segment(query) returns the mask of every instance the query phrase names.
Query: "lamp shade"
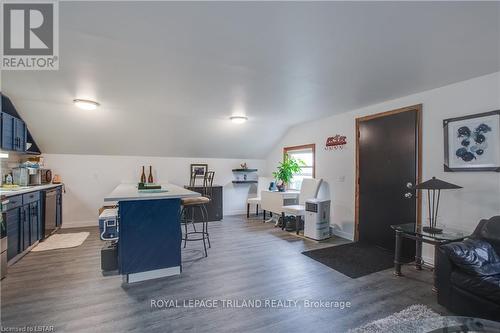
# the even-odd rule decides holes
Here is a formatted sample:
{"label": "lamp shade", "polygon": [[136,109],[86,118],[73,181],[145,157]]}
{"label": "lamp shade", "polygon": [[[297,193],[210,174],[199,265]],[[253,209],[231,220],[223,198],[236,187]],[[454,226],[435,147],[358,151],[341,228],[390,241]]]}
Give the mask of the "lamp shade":
{"label": "lamp shade", "polygon": [[432,177],[432,179],[426,181],[415,186],[414,189],[438,190],[455,189],[459,189],[463,187],[457,185],[446,182],[436,178],[437,177]]}

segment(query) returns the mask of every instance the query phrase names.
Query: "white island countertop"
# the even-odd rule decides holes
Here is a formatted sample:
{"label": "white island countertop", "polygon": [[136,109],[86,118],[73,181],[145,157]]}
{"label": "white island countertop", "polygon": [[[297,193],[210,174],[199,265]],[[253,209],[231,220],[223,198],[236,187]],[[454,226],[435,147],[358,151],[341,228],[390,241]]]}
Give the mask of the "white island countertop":
{"label": "white island countertop", "polygon": [[104,198],[105,202],[114,201],[148,200],[169,199],[183,198],[190,197],[196,197],[201,195],[199,193],[188,190],[176,185],[170,184],[160,184],[162,187],[162,191],[139,191],[136,184],[126,183],[122,183],[115,188],[109,195]]}

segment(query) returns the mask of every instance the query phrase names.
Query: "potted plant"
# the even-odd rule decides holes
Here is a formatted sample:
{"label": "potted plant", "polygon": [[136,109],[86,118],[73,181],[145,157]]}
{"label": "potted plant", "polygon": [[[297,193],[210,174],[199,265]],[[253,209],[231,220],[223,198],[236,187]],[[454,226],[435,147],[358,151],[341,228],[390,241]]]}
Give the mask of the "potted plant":
{"label": "potted plant", "polygon": [[301,172],[301,166],[304,166],[306,164],[301,160],[297,160],[285,153],[283,162],[280,162],[276,172],[272,172],[274,177],[278,182],[277,186],[279,191],[285,191],[285,187],[289,184],[292,179],[294,174]]}

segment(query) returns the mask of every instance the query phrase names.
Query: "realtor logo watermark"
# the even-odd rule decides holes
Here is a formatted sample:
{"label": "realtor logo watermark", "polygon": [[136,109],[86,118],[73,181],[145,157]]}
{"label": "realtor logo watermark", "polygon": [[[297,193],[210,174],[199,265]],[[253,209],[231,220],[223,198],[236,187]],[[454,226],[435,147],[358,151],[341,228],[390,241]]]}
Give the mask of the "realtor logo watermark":
{"label": "realtor logo watermark", "polygon": [[57,70],[59,62],[58,5],[57,1],[8,1],[2,1],[1,12],[3,33],[1,35],[2,39],[1,44],[2,49],[1,70]]}

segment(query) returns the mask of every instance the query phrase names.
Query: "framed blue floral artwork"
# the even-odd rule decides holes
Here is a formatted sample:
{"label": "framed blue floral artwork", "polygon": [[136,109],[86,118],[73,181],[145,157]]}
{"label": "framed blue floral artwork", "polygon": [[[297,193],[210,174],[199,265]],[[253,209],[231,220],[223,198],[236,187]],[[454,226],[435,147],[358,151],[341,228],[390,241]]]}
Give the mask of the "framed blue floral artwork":
{"label": "framed blue floral artwork", "polygon": [[443,120],[444,134],[444,171],[493,171],[500,172],[500,110],[448,119]]}

